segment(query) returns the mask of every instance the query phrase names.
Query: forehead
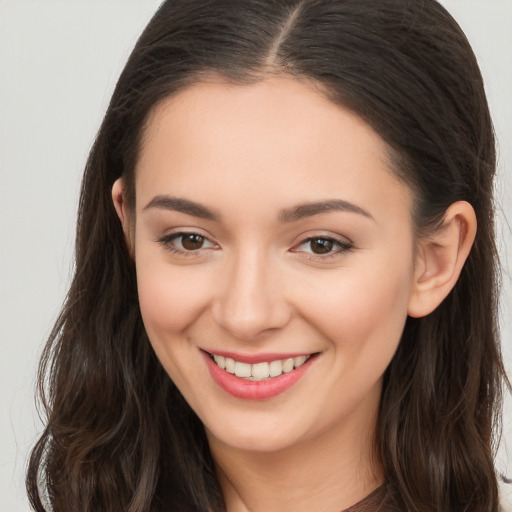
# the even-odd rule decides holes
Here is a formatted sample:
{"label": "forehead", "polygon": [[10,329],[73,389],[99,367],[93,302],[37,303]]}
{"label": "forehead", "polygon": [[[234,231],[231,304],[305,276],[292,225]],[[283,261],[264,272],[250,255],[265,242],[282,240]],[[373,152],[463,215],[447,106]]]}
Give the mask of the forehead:
{"label": "forehead", "polygon": [[375,131],[359,117],[347,109],[331,102],[312,85],[289,78],[277,77],[248,85],[233,85],[222,81],[199,83],[162,102],[152,113],[148,120],[137,169],[137,195],[148,198],[153,193],[172,193],[176,195],[196,195],[203,199],[214,194],[227,204],[239,198],[241,207],[254,198],[265,199],[265,204],[279,203],[280,207],[303,201],[329,199],[334,195],[349,200],[370,202],[384,190],[395,189],[395,195],[408,205],[409,191],[392,172],[387,145]]}
{"label": "forehead", "polygon": [[[342,148],[358,138],[359,146],[367,141],[366,152],[373,144],[373,149],[380,154],[385,164],[389,161],[387,144],[356,114],[328,99],[317,82],[283,76],[275,76],[247,85],[229,83],[221,78],[195,83],[159,103],[152,111],[145,125],[142,149],[165,132],[169,135],[193,135],[187,139],[192,144],[209,142],[213,144],[221,141],[214,138],[217,133],[221,137],[232,131],[233,139],[247,147],[268,140],[261,135],[267,134],[274,142],[274,146],[281,145],[284,151],[288,145],[300,142],[300,148],[307,139],[311,144],[307,147],[317,147],[334,142]],[[345,130],[341,139],[339,129]]]}

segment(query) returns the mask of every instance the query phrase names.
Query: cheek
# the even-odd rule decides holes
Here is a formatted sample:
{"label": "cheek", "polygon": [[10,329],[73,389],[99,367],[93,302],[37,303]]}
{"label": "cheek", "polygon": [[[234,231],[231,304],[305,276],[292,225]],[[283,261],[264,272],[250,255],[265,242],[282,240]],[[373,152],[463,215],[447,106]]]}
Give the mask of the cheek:
{"label": "cheek", "polygon": [[207,277],[196,271],[192,272],[186,267],[177,267],[147,256],[143,253],[137,257],[137,279],[139,299],[142,317],[149,337],[153,345],[163,342],[164,337],[182,332],[201,314],[209,300],[208,293]]}
{"label": "cheek", "polygon": [[407,310],[412,280],[412,268],[403,259],[395,261],[391,258],[386,263],[383,258],[373,264],[343,270],[337,279],[331,279],[322,286],[315,287],[304,309],[309,321],[317,327],[327,339],[332,341],[334,349],[342,353],[344,362],[354,363],[360,360],[366,365],[373,362],[384,370],[391,359],[398,345],[407,316]]}

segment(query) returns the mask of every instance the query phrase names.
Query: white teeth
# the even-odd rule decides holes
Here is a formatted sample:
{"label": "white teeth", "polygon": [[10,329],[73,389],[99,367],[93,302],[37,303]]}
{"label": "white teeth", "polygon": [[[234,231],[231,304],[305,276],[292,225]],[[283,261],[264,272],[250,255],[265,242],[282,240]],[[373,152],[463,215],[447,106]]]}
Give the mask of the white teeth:
{"label": "white teeth", "polygon": [[225,358],[225,370],[230,373],[234,374],[235,372],[235,362],[233,359],[229,358]]}
{"label": "white teeth", "polygon": [[235,364],[235,375],[238,377],[251,377],[251,365],[246,363],[238,362],[238,360]]}
{"label": "white teeth", "polygon": [[269,369],[270,377],[275,377],[280,375],[283,371],[283,366],[281,361],[280,360],[276,360],[269,363]]}
{"label": "white teeth", "polygon": [[226,368],[226,364],[224,356],[214,355],[214,359],[217,364],[220,368],[224,369]]}
{"label": "white teeth", "polygon": [[303,365],[307,359],[306,356],[300,356],[294,358],[294,367],[297,368]]}
{"label": "white teeth", "polygon": [[230,358],[217,355],[213,355],[213,359],[220,368],[224,369],[229,373],[234,374],[238,377],[253,381],[260,381],[279,376],[283,373],[288,373],[304,364],[311,356],[300,356],[293,358],[289,358],[282,360],[277,360],[252,364],[240,362]]}
{"label": "white teeth", "polygon": [[269,363],[265,362],[261,363],[253,364],[252,367],[251,374],[254,380],[257,381],[263,380],[269,377],[270,375],[270,370]]}
{"label": "white teeth", "polygon": [[291,358],[284,360],[282,365],[284,374],[285,373],[288,373],[292,371],[294,368],[294,358]]}

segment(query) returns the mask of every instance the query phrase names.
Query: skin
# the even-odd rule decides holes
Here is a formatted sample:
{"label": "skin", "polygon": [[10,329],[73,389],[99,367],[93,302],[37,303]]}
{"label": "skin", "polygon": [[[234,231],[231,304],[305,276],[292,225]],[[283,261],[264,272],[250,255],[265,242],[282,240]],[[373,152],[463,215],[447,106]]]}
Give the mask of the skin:
{"label": "skin", "polygon": [[[393,175],[385,143],[366,123],[349,111],[328,101],[312,85],[283,77],[273,77],[251,85],[233,86],[219,80],[195,85],[158,105],[149,119],[136,172],[136,212],[127,211],[121,179],[113,187],[113,198],[136,264],[141,313],[151,342],[161,363],[204,424],[229,512],[340,510],[354,504],[385,481],[380,461],[372,449],[382,386],[382,376],[397,348],[407,315],[422,316],[433,310],[453,287],[477,230],[472,209],[467,203],[456,203],[447,211],[444,228],[427,239],[416,240],[411,215],[413,198],[410,189]],[[209,375],[201,349],[250,355],[284,353],[317,354],[298,383],[272,399],[258,401],[235,398],[220,388]],[[356,208],[315,212],[299,218],[289,215],[299,205],[335,200],[348,202]],[[204,218],[200,210],[177,211],[169,197],[189,200],[214,212],[214,218]],[[202,236],[192,241],[180,236],[184,232]],[[314,254],[331,239],[326,253]]]}

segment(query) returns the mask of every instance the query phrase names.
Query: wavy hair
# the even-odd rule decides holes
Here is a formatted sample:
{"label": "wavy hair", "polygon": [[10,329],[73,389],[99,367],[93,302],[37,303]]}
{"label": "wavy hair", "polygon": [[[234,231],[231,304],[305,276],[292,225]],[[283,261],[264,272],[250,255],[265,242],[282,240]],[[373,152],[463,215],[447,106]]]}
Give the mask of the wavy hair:
{"label": "wavy hair", "polygon": [[492,193],[496,159],[494,134],[479,68],[465,35],[447,11],[433,0],[168,0],[163,3],[139,39],[121,75],[86,164],[78,213],[74,277],[65,303],[44,351],[39,369],[39,390],[48,423],[31,455],[26,483],[33,508],[43,512],[42,489],[46,489],[54,512],[106,512],[221,511],[225,509],[203,427],[157,360],[145,333],[138,304],[135,269],[112,204],[110,187],[122,175],[126,181],[129,207],[135,204],[134,174],[146,122],[151,111],[166,98],[214,73],[235,84],[253,83],[275,73],[315,82],[332,102],[347,107],[366,121],[387,142],[398,175],[414,192],[414,220],[418,235],[437,229],[449,204],[461,200],[469,201],[477,214],[478,231],[473,249],[452,292],[433,313],[424,318],[408,318],[397,353],[385,373],[376,447],[384,464],[389,496],[396,508],[413,512],[495,512],[499,511],[497,478],[494,467],[494,448],[498,438],[502,387],[507,381],[499,348],[497,323],[498,273]]}

